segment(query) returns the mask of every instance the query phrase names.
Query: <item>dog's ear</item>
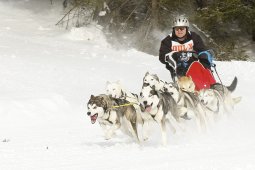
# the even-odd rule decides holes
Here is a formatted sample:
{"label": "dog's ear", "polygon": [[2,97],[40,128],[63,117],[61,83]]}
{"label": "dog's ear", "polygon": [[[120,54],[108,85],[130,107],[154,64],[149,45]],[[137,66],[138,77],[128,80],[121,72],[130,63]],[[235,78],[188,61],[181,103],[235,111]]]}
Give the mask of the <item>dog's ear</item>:
{"label": "dog's ear", "polygon": [[[106,109],[108,109],[107,105],[108,107],[107,102],[107,100],[105,100],[103,96],[100,96],[98,99],[105,112],[109,111]],[[107,96],[105,97],[107,98]]]}
{"label": "dog's ear", "polygon": [[93,99],[94,97],[94,95],[91,95],[90,98]]}
{"label": "dog's ear", "polygon": [[148,70],[145,74],[145,76],[149,75],[149,74]]}
{"label": "dog's ear", "polygon": [[152,89],[153,90],[157,89],[156,88],[154,84],[153,86],[150,86]]}
{"label": "dog's ear", "polygon": [[99,100],[102,101],[104,100],[104,97],[100,96]]}
{"label": "dog's ear", "polygon": [[122,95],[125,99],[126,97],[126,93],[123,92],[123,90],[121,90],[121,97]]}
{"label": "dog's ear", "polygon": [[174,88],[179,89],[179,87],[177,83],[171,83],[173,87],[176,87]]}
{"label": "dog's ear", "polygon": [[156,78],[155,79],[159,82],[159,76],[158,78],[157,74],[152,75]]}

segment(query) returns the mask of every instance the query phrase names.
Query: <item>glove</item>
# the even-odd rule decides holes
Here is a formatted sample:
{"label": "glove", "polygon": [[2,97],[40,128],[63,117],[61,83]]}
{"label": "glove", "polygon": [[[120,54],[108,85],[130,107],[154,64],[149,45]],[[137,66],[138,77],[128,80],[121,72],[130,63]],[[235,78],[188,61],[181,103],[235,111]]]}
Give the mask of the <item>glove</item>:
{"label": "glove", "polygon": [[176,52],[174,51],[171,52],[165,55],[165,63],[166,61],[169,65],[170,66],[175,70],[176,70],[176,62],[173,58],[173,54]]}
{"label": "glove", "polygon": [[198,58],[201,63],[206,67],[209,68],[215,64],[213,63],[214,57],[213,52],[208,50],[209,51],[203,51],[198,54]]}

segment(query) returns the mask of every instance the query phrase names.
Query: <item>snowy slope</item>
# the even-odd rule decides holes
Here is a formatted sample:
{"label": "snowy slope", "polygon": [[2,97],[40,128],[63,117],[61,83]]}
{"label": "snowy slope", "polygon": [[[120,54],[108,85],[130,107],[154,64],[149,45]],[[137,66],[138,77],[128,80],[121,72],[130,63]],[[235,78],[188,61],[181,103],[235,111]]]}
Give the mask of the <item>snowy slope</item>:
{"label": "snowy slope", "polygon": [[236,75],[239,81],[234,95],[243,97],[242,102],[237,105],[235,112],[230,117],[223,119],[215,125],[205,134],[200,134],[188,132],[174,135],[169,131],[168,146],[163,148],[160,144],[160,137],[157,125],[149,140],[139,145],[120,132],[112,139],[108,141],[104,140],[102,132],[98,124],[92,125],[86,114],[86,104],[91,94],[97,95],[105,92],[105,82],[120,80],[129,91],[139,93],[142,83],[142,79],[146,71],[158,74],[160,78],[166,81],[170,81],[169,74],[155,56],[151,56],[135,50],[116,50],[109,45],[100,31],[100,27],[95,25],[85,28],[66,30],[54,26],[61,16],[61,11],[53,6],[46,10],[39,10],[27,5],[29,1],[21,1],[17,4],[11,2],[0,1],[0,129],[0,169],[7,170],[20,169],[29,170],[39,170],[43,169],[52,170],[92,170],[119,169],[124,170],[145,169],[176,170],[255,170],[255,136],[254,132],[255,126],[254,120],[255,116],[254,103],[255,63],[249,62],[217,62],[217,69],[223,82],[228,85]]}

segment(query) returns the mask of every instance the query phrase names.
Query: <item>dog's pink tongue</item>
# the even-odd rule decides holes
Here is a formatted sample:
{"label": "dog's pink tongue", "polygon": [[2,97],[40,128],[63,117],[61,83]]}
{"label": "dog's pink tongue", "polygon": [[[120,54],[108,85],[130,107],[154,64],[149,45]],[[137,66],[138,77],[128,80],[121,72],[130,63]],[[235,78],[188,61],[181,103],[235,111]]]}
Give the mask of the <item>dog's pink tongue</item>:
{"label": "dog's pink tongue", "polygon": [[91,122],[93,125],[96,121],[98,115],[96,114],[90,117],[91,118]]}
{"label": "dog's pink tongue", "polygon": [[146,112],[150,112],[152,108],[151,106],[146,106],[145,110]]}

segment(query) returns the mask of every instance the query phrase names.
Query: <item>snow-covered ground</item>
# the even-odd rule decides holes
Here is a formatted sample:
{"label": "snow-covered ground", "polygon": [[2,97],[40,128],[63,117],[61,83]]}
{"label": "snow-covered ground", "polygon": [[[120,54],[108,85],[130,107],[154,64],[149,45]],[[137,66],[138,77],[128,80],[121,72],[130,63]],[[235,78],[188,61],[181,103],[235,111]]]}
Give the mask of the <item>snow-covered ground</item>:
{"label": "snow-covered ground", "polygon": [[[163,80],[170,81],[169,74],[156,57],[134,50],[115,50],[106,42],[98,26],[67,30],[55,26],[55,24],[62,16],[58,9],[52,6],[45,10],[30,7],[28,1],[19,1],[19,3],[0,1],[0,147],[0,170],[7,170],[85,170],[132,170],[137,169],[152,170],[157,169],[164,170],[255,170],[255,110],[254,103],[255,63],[249,62],[216,62],[218,71],[224,84],[229,85],[234,77],[238,76],[238,86],[233,96],[242,96],[242,101],[236,106],[235,111],[230,117],[221,120],[210,128],[206,134],[200,134],[188,132],[173,134],[169,131],[168,138],[168,144],[165,148],[160,145],[160,134],[156,125],[148,141],[137,144],[127,136],[119,132],[112,140],[104,140],[103,133],[97,123],[92,125],[89,118],[86,114],[86,104],[91,94],[97,95],[105,92],[105,82],[120,80],[129,91],[139,93],[142,83],[142,79],[146,71],[157,74]],[[48,5],[44,1],[43,8]]]}

